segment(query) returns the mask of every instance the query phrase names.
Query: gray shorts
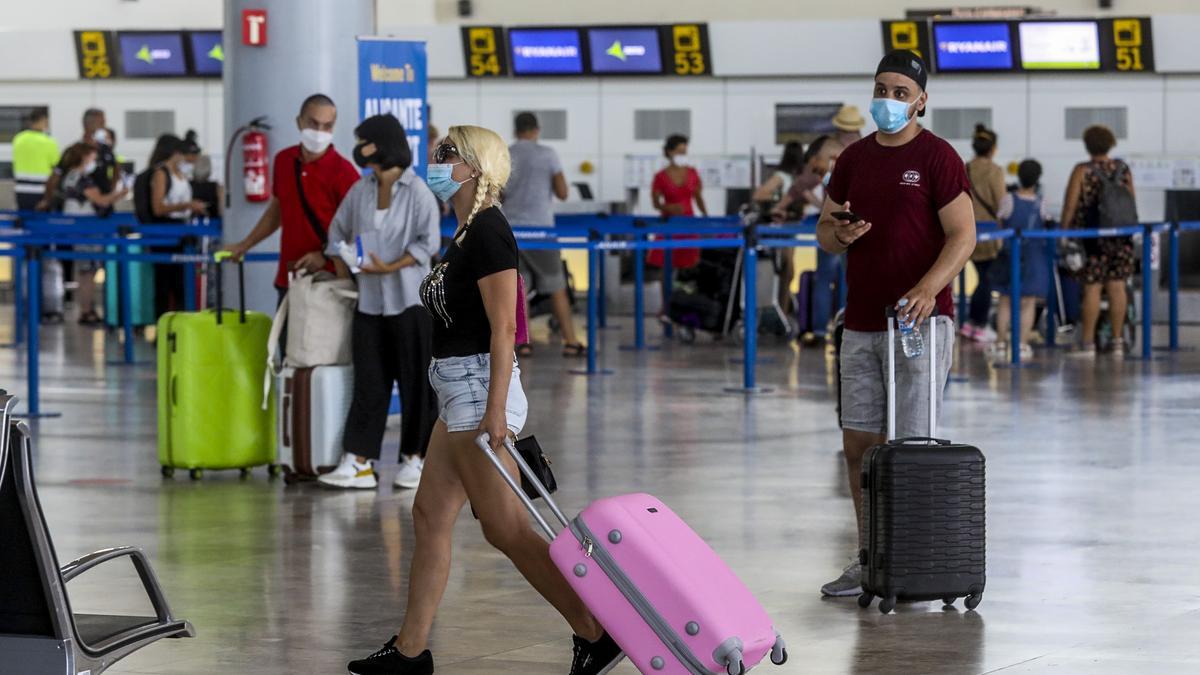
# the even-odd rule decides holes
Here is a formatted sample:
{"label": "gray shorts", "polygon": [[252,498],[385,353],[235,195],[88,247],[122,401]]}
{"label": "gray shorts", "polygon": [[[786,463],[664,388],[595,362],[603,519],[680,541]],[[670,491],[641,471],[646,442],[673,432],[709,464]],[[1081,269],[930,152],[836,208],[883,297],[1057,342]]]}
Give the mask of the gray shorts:
{"label": "gray shorts", "polygon": [[[450,433],[477,430],[486,411],[490,379],[490,354],[478,354],[469,356],[433,359],[429,367],[429,378],[438,400],[439,417]],[[519,366],[514,358],[512,373],[506,401],[507,425],[514,435],[518,434],[524,426],[528,415],[528,402],[521,386]]]}
{"label": "gray shorts", "polygon": [[[886,434],[887,412],[887,361],[888,355],[887,332],[862,332],[847,329],[844,333],[840,355],[841,383],[842,425],[844,429],[882,434]],[[929,435],[928,423],[929,409],[929,353],[909,359],[900,350],[897,332],[896,357],[896,433],[898,438]],[[954,327],[951,317],[939,316],[936,320],[938,382],[936,388],[939,413],[942,407],[942,397],[953,359]],[[929,348],[929,333],[927,324],[921,328],[925,346]]]}
{"label": "gray shorts", "polygon": [[539,294],[548,295],[567,288],[560,251],[549,249],[539,249],[537,250],[520,250],[519,255],[519,269],[531,289],[535,289]]}

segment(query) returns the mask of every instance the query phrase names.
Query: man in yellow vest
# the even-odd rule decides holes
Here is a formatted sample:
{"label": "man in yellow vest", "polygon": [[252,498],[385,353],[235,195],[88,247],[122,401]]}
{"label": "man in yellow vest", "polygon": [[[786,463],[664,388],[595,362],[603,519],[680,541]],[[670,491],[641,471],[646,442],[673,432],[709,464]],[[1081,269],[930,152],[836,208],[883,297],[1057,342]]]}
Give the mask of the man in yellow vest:
{"label": "man in yellow vest", "polygon": [[30,113],[27,119],[27,128],[14,136],[12,143],[12,159],[18,210],[35,210],[42,201],[45,193],[45,185],[59,161],[60,155],[57,142],[47,133],[48,125],[48,111],[41,107]]}

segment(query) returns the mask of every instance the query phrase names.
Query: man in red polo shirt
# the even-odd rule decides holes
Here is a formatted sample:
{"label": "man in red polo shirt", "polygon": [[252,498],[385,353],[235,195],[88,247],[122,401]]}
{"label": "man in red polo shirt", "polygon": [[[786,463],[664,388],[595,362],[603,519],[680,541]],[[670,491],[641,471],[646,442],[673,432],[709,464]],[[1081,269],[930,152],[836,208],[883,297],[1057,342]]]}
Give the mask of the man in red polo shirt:
{"label": "man in red polo shirt", "polygon": [[[901,321],[912,324],[936,357],[939,400],[952,362],[954,337],[953,308],[949,286],[975,248],[975,219],[963,160],[947,142],[917,124],[928,102],[926,66],[915,52],[898,50],[886,54],[876,72],[871,113],[879,131],[851,144],[841,154],[832,173],[817,230],[818,243],[827,254],[847,253],[847,298],[844,333],[840,356],[843,447],[862,548],[861,466],[866,450],[885,441],[887,400],[885,373],[889,351],[898,348],[887,341],[887,309],[894,306]],[[896,354],[896,437],[928,436],[930,356]],[[820,589],[828,596],[858,595],[861,591],[861,567],[855,554],[841,576]],[[929,340],[929,324],[937,321],[936,345]]]}
{"label": "man in red polo shirt", "polygon": [[303,102],[296,121],[300,137],[300,144],[282,149],[275,157],[273,175],[272,198],[257,224],[243,240],[225,247],[239,258],[282,226],[279,265],[274,284],[281,300],[287,290],[289,270],[301,268],[313,272],[323,269],[333,272],[333,264],[322,255],[326,245],[329,224],[346,193],[360,177],[358,170],[332,147],[333,130],[337,116],[336,104],[324,94],[313,94]]}

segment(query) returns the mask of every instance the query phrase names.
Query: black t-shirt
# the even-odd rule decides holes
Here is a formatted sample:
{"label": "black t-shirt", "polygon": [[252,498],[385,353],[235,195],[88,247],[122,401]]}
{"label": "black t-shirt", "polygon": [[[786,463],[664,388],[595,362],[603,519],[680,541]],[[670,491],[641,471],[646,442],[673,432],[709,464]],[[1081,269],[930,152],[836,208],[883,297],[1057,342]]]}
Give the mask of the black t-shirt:
{"label": "black t-shirt", "polygon": [[442,260],[423,281],[420,289],[422,301],[433,317],[433,357],[440,358],[481,354],[490,352],[491,328],[478,284],[479,280],[498,272],[519,267],[517,243],[508,222],[498,207],[491,207],[478,213],[458,242],[451,243]]}

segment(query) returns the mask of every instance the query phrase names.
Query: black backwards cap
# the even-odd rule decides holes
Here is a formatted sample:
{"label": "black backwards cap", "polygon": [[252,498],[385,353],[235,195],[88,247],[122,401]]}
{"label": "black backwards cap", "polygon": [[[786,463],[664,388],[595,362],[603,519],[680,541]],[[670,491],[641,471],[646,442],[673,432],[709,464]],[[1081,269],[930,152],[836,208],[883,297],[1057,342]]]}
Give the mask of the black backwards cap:
{"label": "black backwards cap", "polygon": [[375,144],[378,158],[373,155],[370,159],[386,167],[400,166],[407,169],[412,163],[411,149],[408,144],[405,130],[397,118],[389,114],[380,114],[365,119],[353,132],[362,141]]}
{"label": "black backwards cap", "polygon": [[876,72],[876,76],[885,72],[892,72],[906,76],[915,81],[922,90],[926,89],[928,74],[926,64],[920,56],[909,50],[898,49],[887,53],[880,62]]}

